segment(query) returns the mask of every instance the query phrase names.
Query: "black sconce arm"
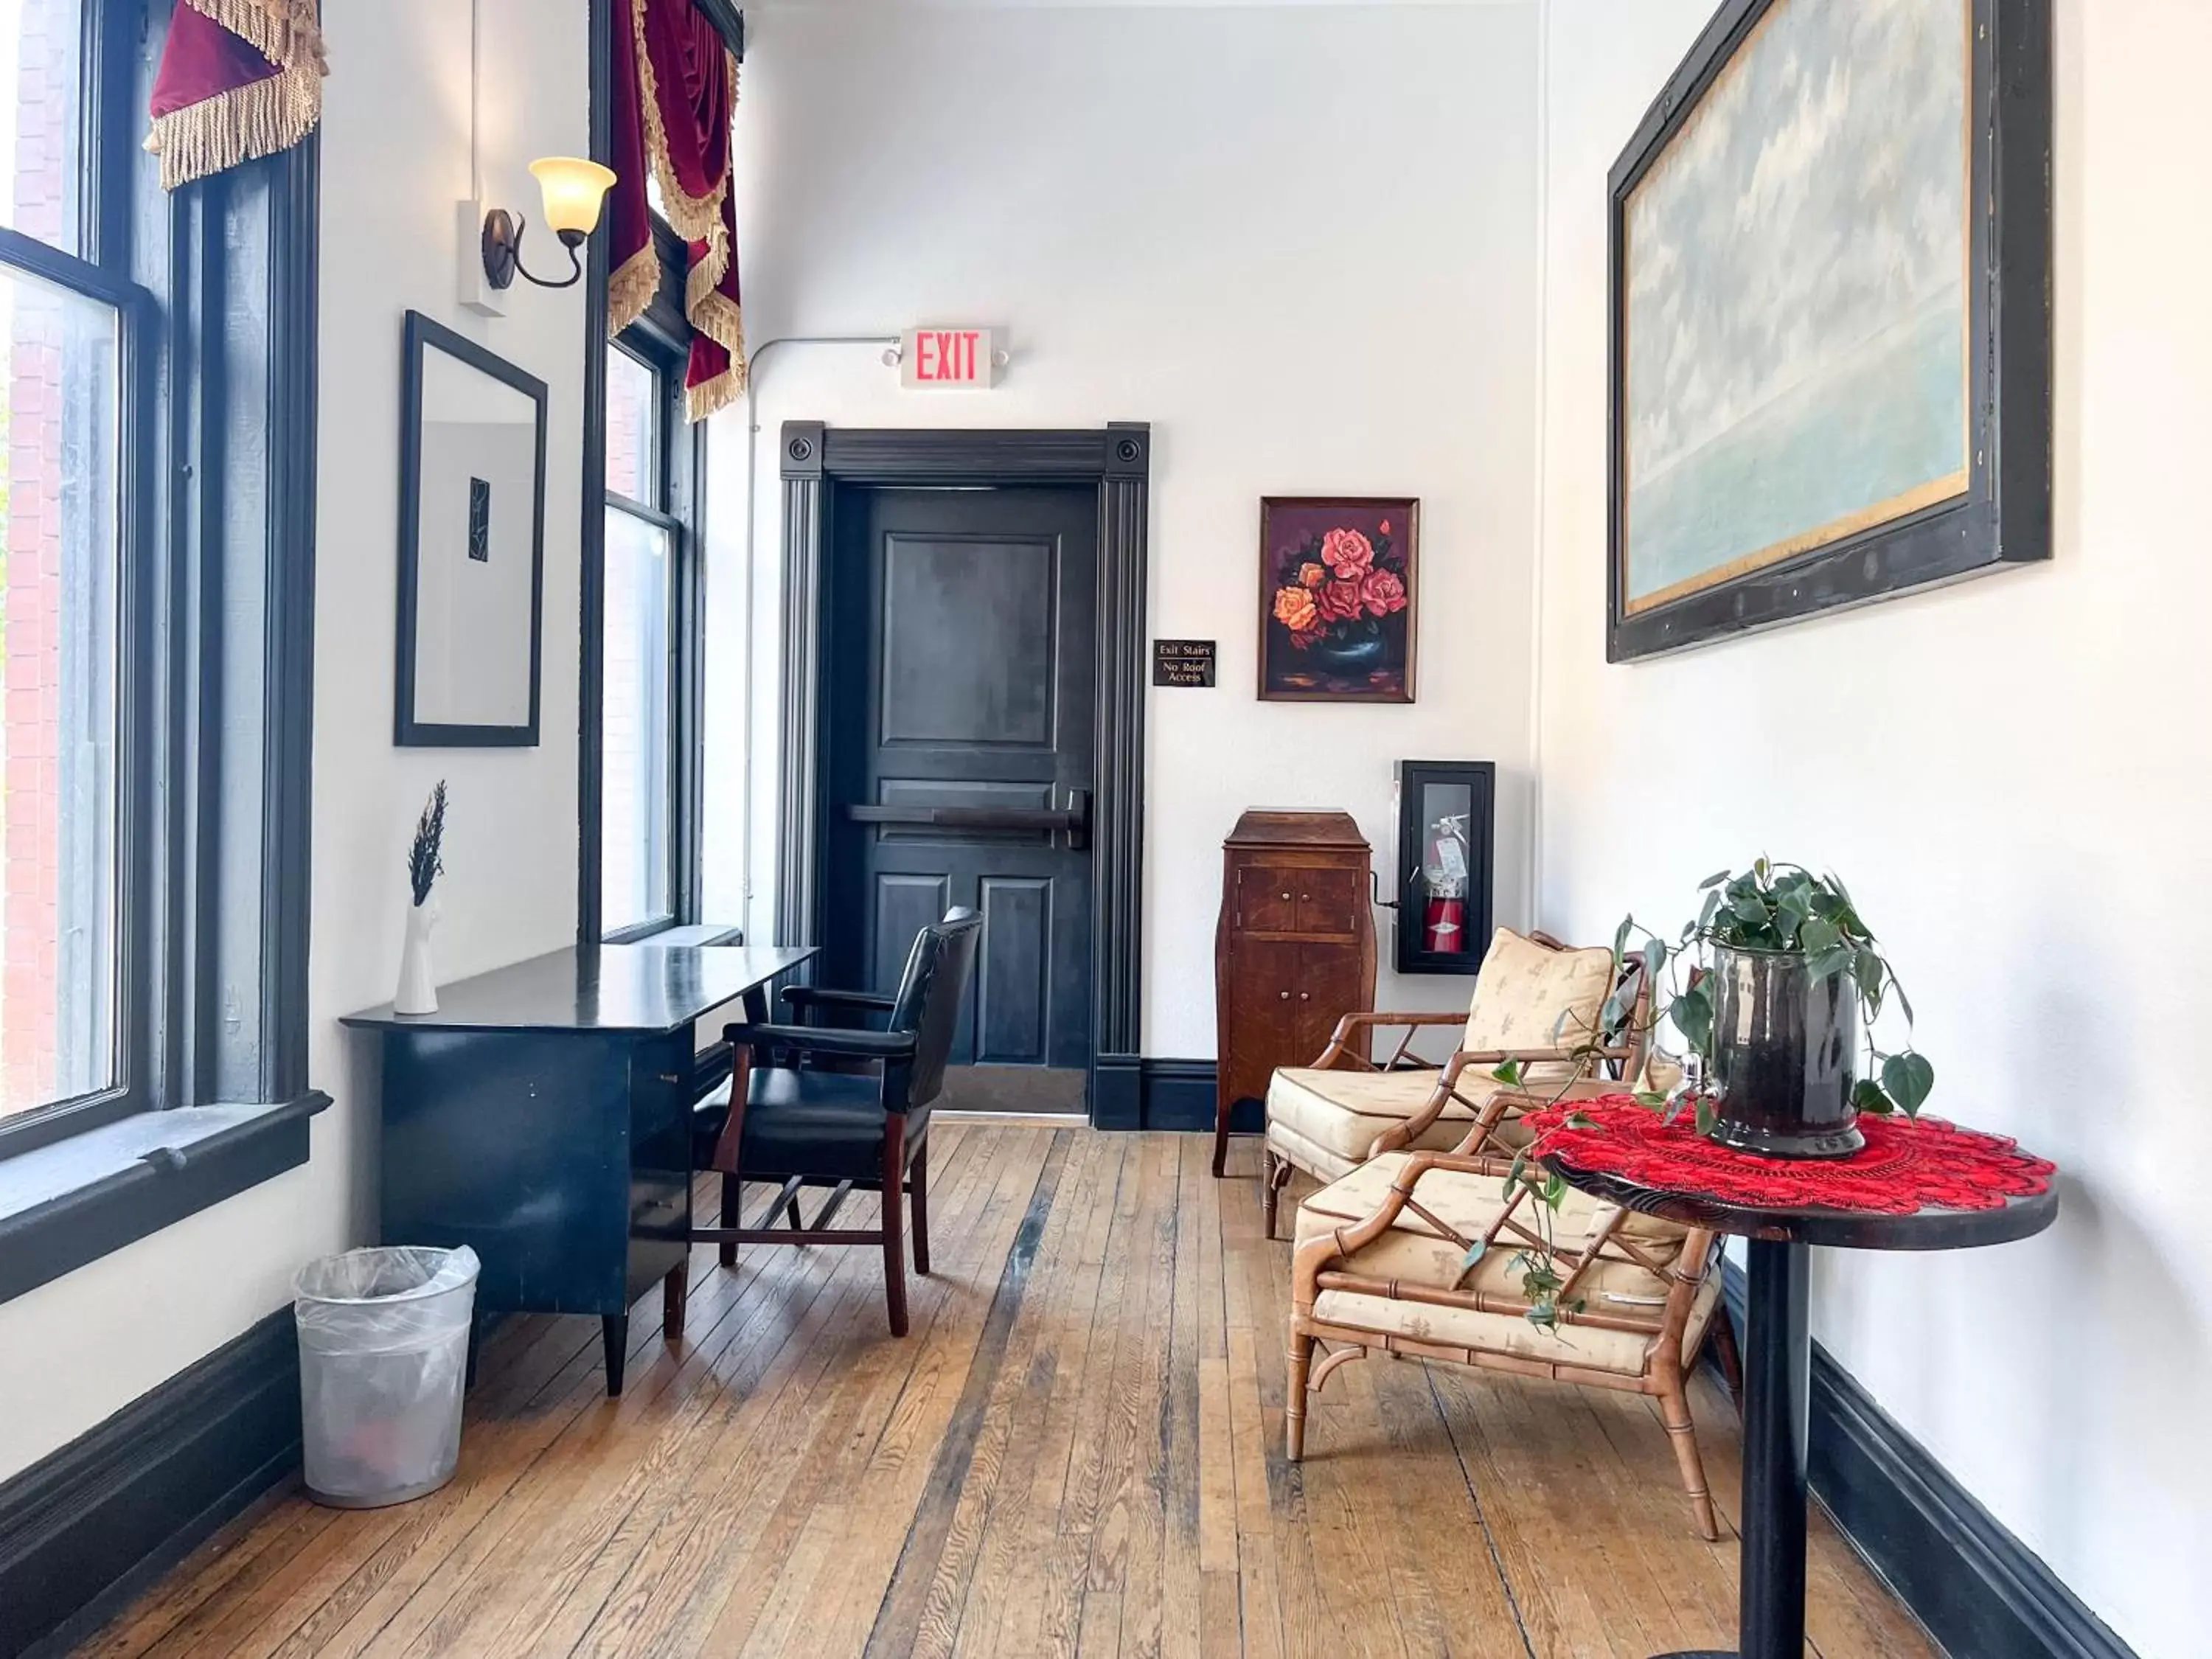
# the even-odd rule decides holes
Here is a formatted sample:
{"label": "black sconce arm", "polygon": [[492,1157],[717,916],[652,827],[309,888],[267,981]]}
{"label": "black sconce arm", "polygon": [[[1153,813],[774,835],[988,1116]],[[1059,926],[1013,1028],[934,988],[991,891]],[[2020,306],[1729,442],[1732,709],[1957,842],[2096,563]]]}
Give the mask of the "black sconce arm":
{"label": "black sconce arm", "polygon": [[501,208],[487,211],[483,229],[482,251],[486,280],[495,290],[508,289],[517,273],[534,285],[552,289],[569,288],[580,280],[583,271],[580,250],[586,236],[582,233],[565,230],[556,233],[571,259],[571,270],[564,279],[549,280],[530,272],[521,263],[520,248],[526,221]]}

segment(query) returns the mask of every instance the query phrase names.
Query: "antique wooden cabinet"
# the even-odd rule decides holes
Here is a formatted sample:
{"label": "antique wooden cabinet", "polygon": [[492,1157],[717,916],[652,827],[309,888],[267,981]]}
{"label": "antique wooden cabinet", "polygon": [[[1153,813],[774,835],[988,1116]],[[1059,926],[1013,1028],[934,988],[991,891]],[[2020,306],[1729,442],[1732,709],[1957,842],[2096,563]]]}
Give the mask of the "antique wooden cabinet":
{"label": "antique wooden cabinet", "polygon": [[1264,1101],[1272,1073],[1279,1066],[1309,1065],[1320,1055],[1342,1014],[1372,1010],[1376,974],[1376,941],[1370,901],[1371,849],[1346,813],[1255,811],[1245,812],[1224,843],[1224,877],[1216,943],[1218,1085],[1214,1175],[1221,1176],[1232,1108],[1243,1100]]}

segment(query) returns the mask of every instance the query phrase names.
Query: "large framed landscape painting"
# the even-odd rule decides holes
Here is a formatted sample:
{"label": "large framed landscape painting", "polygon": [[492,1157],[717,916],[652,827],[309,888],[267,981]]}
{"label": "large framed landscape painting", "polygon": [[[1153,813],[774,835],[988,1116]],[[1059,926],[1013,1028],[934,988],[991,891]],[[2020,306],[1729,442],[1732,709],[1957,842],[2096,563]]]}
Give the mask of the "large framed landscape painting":
{"label": "large framed landscape painting", "polygon": [[1610,659],[1637,659],[2050,555],[2050,15],[2048,0],[1729,0],[1653,107],[1612,173]]}

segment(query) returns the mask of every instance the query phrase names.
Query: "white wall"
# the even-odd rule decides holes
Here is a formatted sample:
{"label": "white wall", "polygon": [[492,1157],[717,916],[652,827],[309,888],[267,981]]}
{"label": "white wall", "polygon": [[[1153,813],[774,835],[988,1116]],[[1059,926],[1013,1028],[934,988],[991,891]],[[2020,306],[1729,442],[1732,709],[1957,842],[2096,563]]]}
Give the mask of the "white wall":
{"label": "white wall", "polygon": [[[1534,8],[1518,3],[1443,8],[751,9],[738,140],[748,337],[878,331],[923,321],[988,322],[1009,331],[1014,362],[991,394],[902,393],[874,348],[775,348],[759,368],[761,501],[757,538],[755,770],[754,933],[772,931],[777,596],[776,428],[787,417],[879,426],[1153,424],[1150,632],[1219,640],[1218,688],[1151,692],[1148,719],[1144,1051],[1158,1055],[1212,1054],[1212,946],[1224,836],[1246,806],[1346,807],[1389,863],[1396,758],[1494,758],[1501,763],[1498,914],[1525,913],[1534,329]],[[1257,505],[1263,494],[1418,495],[1423,501],[1418,704],[1387,709],[1259,703],[1255,699]],[[708,909],[737,912],[740,676],[711,651]],[[709,638],[736,637],[744,574],[733,559],[711,570]],[[1464,981],[1385,978],[1384,1006],[1463,1004]],[[744,433],[717,432],[714,490],[742,500]]]}
{"label": "white wall", "polygon": [[2062,1219],[2039,1240],[1981,1252],[1919,1259],[1826,1254],[1817,1261],[1814,1333],[1884,1405],[2146,1659],[2203,1652],[2202,1564],[2212,1560],[2212,1459],[2201,1415],[2212,1350],[2212,1289],[2201,1268],[2200,1175],[2212,1162],[2212,1121],[2197,1087],[2203,1018],[2194,940],[2212,921],[2205,784],[2212,665],[2202,639],[2212,590],[2201,505],[2212,328],[2203,288],[2212,233],[2197,211],[2203,103],[2191,67],[2212,54],[2212,9],[2192,0],[2058,0],[2057,523],[2054,562],[1655,663],[1604,665],[1606,170],[1711,11],[1710,0],[1554,0],[1550,23],[1540,728],[1542,915],[1549,927],[1594,936],[1626,909],[1677,918],[1705,872],[1763,851],[1840,870],[1887,945],[1918,1009],[1920,1045],[1939,1068],[1932,1111],[2015,1135],[2063,1166]]}
{"label": "white wall", "polygon": [[[468,194],[468,6],[455,0],[324,0],[331,58],[324,135],[310,1079],[337,1100],[314,1123],[312,1163],[0,1307],[0,1354],[38,1358],[15,1364],[0,1423],[0,1479],[69,1440],[289,1301],[290,1277],[306,1259],[365,1239],[373,1229],[374,1064],[365,1042],[343,1034],[336,1017],[391,995],[407,896],[403,859],[416,814],[439,777],[452,786],[439,974],[447,980],[565,944],[574,938],[582,307],[580,292],[518,291],[507,319],[486,324],[454,304],[454,203]],[[532,750],[404,751],[392,747],[401,329],[410,306],[482,341],[550,385],[541,746]],[[580,152],[587,139],[584,0],[483,0],[484,161],[488,195],[536,216],[526,161],[538,154]]]}

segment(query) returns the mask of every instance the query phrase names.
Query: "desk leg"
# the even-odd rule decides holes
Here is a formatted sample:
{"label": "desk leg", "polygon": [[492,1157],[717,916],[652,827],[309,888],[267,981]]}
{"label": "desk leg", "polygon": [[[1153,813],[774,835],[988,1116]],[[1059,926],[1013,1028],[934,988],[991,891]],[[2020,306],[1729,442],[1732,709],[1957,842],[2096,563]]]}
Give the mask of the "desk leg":
{"label": "desk leg", "polygon": [[[1745,1385],[1739,1653],[1741,1659],[1802,1659],[1804,1654],[1809,1348],[1807,1314],[1809,1251],[1804,1245],[1753,1240],[1748,1245],[1747,1348],[1744,1356]],[[1664,1659],[1729,1659],[1730,1656],[1708,1653],[1666,1656]]]}
{"label": "desk leg", "polygon": [[622,1393],[627,1348],[629,1316],[626,1313],[602,1317],[603,1349],[607,1394],[610,1398],[619,1396]]}

